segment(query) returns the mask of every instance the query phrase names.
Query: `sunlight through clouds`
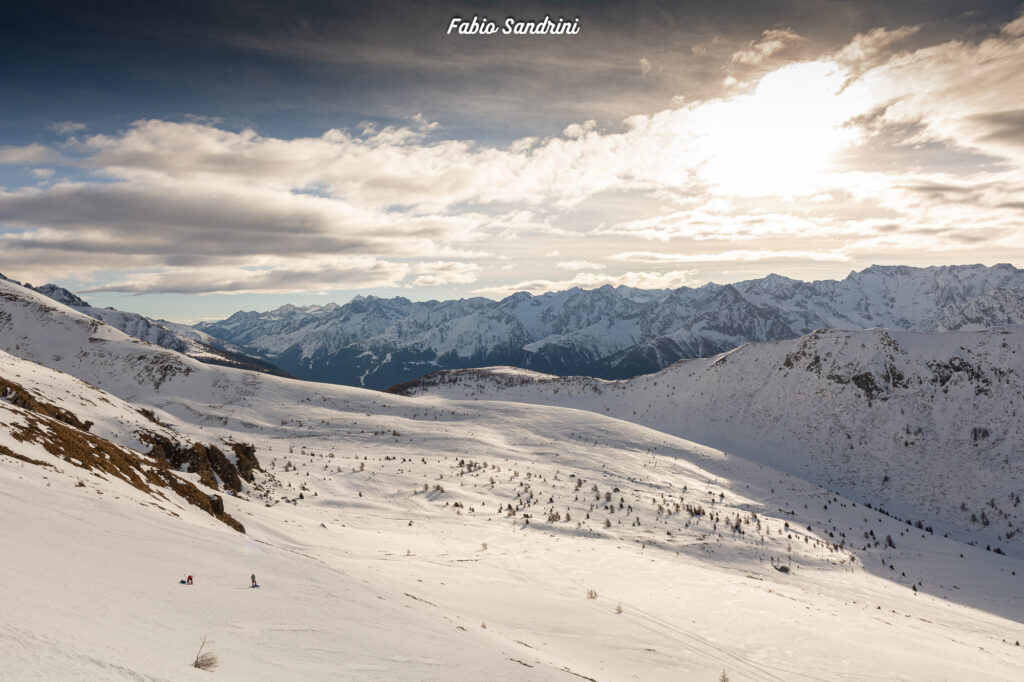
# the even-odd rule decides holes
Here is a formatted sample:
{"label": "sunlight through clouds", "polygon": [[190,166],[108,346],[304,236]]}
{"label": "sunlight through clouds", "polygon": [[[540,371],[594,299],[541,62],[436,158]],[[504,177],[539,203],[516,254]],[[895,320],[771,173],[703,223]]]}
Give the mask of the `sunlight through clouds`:
{"label": "sunlight through clouds", "polygon": [[862,111],[866,105],[841,91],[847,75],[833,62],[811,62],[784,67],[765,76],[758,84],[752,95],[744,95],[699,107],[695,113],[698,129],[706,131],[702,139],[706,161],[699,167],[698,176],[714,184],[724,193],[756,196],[812,193],[827,185],[826,172],[835,152],[857,140],[857,131],[842,124]]}
{"label": "sunlight through clouds", "polygon": [[[490,247],[497,239],[505,252],[523,259],[527,249],[577,251],[572,243],[586,239],[586,256],[549,262],[546,267],[581,271],[574,280],[535,279],[549,286],[688,281],[691,272],[629,273],[621,268],[644,253],[648,264],[694,263],[705,277],[720,263],[787,262],[796,270],[812,263],[858,266],[880,257],[911,262],[925,251],[947,253],[956,248],[968,260],[989,261],[1024,242],[1019,216],[1024,200],[1024,32],[1018,19],[979,41],[953,40],[899,51],[899,46],[918,33],[918,26],[876,28],[813,58],[796,58],[812,44],[792,31],[770,30],[723,62],[723,68],[761,68],[747,80],[740,69],[719,97],[682,101],[658,112],[628,116],[614,129],[587,118],[564,126],[560,134],[525,136],[505,145],[486,144],[447,132],[443,123],[417,113],[399,124],[366,123],[355,129],[333,128],[314,136],[275,137],[248,126],[235,130],[215,119],[139,120],[120,132],[84,134],[84,124],[59,123],[61,133],[79,133],[61,144],[0,147],[0,163],[25,168],[27,183],[0,188],[0,270],[19,269],[29,257],[37,270],[68,267],[81,279],[100,277],[103,291],[299,291],[307,280],[316,288],[449,287],[449,291],[502,292],[535,280],[512,282]],[[343,274],[332,265],[310,274],[303,264],[326,253],[372,260]],[[276,279],[250,269],[271,256],[287,275]],[[101,264],[131,253],[132,273]],[[743,243],[714,253],[696,246],[708,241]],[[528,258],[527,276],[540,275],[541,262]],[[655,76],[647,57],[643,76]]]}

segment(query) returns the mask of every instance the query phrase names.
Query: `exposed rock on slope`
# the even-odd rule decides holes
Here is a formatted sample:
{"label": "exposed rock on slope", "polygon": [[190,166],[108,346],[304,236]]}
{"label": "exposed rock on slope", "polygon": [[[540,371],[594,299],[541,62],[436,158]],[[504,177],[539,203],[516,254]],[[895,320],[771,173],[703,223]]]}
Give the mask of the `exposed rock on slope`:
{"label": "exposed rock on slope", "polygon": [[234,444],[238,465],[232,462],[217,446],[194,443],[188,446],[158,434],[145,434],[141,437],[152,445],[151,455],[169,463],[173,468],[199,474],[200,480],[209,487],[218,489],[217,479],[221,481],[225,489],[236,493],[242,491],[242,478],[251,483],[253,479],[253,470],[259,468],[252,446],[244,444]]}
{"label": "exposed rock on slope", "polygon": [[[162,445],[144,454],[88,432],[91,422],[82,421],[68,410],[34,397],[21,385],[0,376],[0,426],[9,433],[15,443],[0,446],[0,454],[40,466],[55,466],[52,462],[37,455],[40,449],[60,460],[97,476],[113,476],[158,499],[167,500],[170,494],[207,512],[235,530],[245,533],[244,526],[224,510],[218,499],[175,473],[182,465],[167,455],[167,449],[184,450],[182,445],[164,436],[148,432],[140,434],[141,439],[159,441]],[[216,471],[228,489],[239,492],[238,473],[234,466],[221,455]],[[201,481],[216,490],[216,478],[201,475]],[[216,450],[195,443],[191,448],[200,453]],[[31,449],[31,454],[20,451],[27,447]],[[7,356],[8,366],[13,359]]]}

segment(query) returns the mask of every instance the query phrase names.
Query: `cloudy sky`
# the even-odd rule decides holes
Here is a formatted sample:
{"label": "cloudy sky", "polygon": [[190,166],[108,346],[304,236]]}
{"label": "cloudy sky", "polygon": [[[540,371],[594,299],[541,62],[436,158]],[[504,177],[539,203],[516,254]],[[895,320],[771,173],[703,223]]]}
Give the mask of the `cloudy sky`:
{"label": "cloudy sky", "polygon": [[[773,0],[614,3],[278,2],[3,3],[0,19],[0,273],[35,284],[53,280],[94,302],[176,320],[201,320],[288,303],[344,302],[358,293],[424,299],[503,295],[609,284],[654,288],[736,281],[775,272],[800,279],[836,278],[874,263],[923,265],[1010,262],[1024,267],[1024,9],[1019,2]],[[575,36],[446,36],[452,16],[496,20],[580,19]]]}

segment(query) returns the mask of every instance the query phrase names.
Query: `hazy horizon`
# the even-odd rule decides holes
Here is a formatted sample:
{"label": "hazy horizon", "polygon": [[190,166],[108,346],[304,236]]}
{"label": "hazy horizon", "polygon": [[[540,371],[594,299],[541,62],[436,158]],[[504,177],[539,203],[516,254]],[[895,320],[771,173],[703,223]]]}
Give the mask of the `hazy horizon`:
{"label": "hazy horizon", "polygon": [[[526,291],[520,291],[500,297],[489,295],[461,296],[450,298],[441,298],[425,296],[416,297],[400,294],[379,296],[373,293],[357,293],[343,300],[327,292],[318,292],[293,295],[282,294],[283,300],[268,307],[256,308],[236,307],[225,313],[201,318],[171,318],[160,314],[164,308],[159,307],[159,297],[156,298],[156,308],[148,312],[137,306],[132,306],[132,302],[144,302],[150,306],[154,305],[153,297],[147,298],[137,293],[119,296],[122,306],[109,305],[122,311],[144,314],[151,318],[192,325],[202,322],[223,320],[238,312],[270,312],[286,305],[298,307],[321,306],[332,304],[343,306],[358,298],[380,298],[386,300],[402,298],[414,303],[436,301],[440,302],[481,298],[497,302],[516,294],[524,293],[531,296],[543,296],[573,290],[591,291],[609,286],[617,290],[624,288],[645,291],[661,290],[665,291],[684,288],[699,288],[709,285],[725,286],[760,280],[770,276],[788,277],[780,273],[773,272],[760,277],[706,282],[692,287],[656,288],[632,287],[625,285],[604,284],[593,286],[574,286],[566,289],[541,292],[536,294]],[[949,265],[913,266],[873,264],[859,270],[852,270],[840,277],[812,279],[788,278],[794,280],[810,283],[825,281],[839,281],[873,268],[911,267],[929,269],[952,267],[983,267],[990,268],[1004,265],[1019,270],[1015,264],[1005,262],[992,264],[974,263],[962,263]],[[93,307],[108,307],[95,302],[88,293],[75,291]],[[223,299],[226,303],[243,301],[246,295],[242,294]],[[55,282],[19,282],[26,286],[40,286]],[[267,303],[273,296],[261,296],[257,300]],[[0,272],[3,277],[17,281],[17,279]],[[117,295],[101,294],[105,299]],[[176,296],[172,294],[163,297]]]}

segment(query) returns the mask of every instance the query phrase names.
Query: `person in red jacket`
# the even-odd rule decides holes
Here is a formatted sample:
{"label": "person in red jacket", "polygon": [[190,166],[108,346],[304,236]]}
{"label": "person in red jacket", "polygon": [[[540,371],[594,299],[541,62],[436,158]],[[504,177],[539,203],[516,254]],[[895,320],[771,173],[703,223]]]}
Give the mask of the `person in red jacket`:
{"label": "person in red jacket", "polygon": [[188,575],[186,580],[186,584],[191,585],[193,584],[193,579],[192,575]]}

